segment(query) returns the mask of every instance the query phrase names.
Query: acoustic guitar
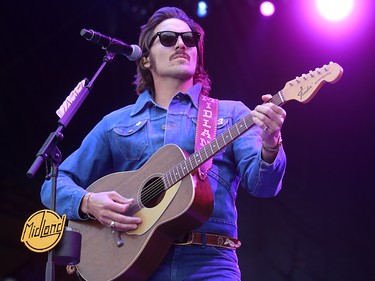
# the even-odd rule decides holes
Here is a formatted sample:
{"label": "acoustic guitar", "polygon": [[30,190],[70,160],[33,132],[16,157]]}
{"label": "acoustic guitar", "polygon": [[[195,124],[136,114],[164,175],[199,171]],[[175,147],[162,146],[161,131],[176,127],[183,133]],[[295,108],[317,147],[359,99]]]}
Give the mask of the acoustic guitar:
{"label": "acoustic guitar", "polygon": [[[99,179],[86,189],[91,192],[116,191],[125,197],[135,199],[127,215],[140,217],[142,221],[137,230],[125,232],[119,232],[101,224],[97,220],[77,221],[69,221],[68,225],[78,230],[82,235],[81,259],[76,268],[83,279],[90,281],[121,280],[132,281],[139,281],[146,280],[159,265],[177,236],[185,233],[199,226],[207,220],[213,207],[213,194],[207,180],[201,181],[196,175],[197,168],[203,163],[215,155],[222,149],[244,133],[255,124],[250,113],[198,151],[189,156],[176,145],[170,144],[161,147],[139,170],[113,173]],[[295,100],[304,103],[309,102],[326,82],[335,83],[341,78],[343,71],[342,67],[336,63],[325,65],[286,83],[284,88],[274,95],[269,102],[282,106],[286,101]]]}

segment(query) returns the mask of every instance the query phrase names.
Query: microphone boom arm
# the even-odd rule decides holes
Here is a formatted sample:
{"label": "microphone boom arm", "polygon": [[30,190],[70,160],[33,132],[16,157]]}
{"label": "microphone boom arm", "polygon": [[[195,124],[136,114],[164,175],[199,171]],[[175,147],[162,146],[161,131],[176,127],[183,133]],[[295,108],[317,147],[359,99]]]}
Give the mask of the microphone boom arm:
{"label": "microphone boom arm", "polygon": [[[26,174],[28,178],[33,178],[37,171],[40,167],[43,161],[52,160],[56,164],[60,164],[54,160],[61,160],[61,154],[59,157],[55,157],[55,154],[50,155],[52,151],[56,153],[57,150],[58,152],[57,143],[64,138],[62,132],[64,128],[66,128],[90,92],[96,79],[107,64],[113,60],[116,54],[111,52],[106,51],[106,55],[104,56],[103,61],[101,65],[89,83],[84,87],[81,90],[75,99],[64,114],[58,121],[59,125],[57,129],[54,133],[51,133],[37,154],[34,162]],[[54,210],[53,208],[50,209]]]}

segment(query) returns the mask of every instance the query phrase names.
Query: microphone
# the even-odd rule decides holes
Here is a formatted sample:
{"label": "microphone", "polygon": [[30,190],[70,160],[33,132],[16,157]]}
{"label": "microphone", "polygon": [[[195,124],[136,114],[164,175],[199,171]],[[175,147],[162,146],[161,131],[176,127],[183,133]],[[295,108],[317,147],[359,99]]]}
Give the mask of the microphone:
{"label": "microphone", "polygon": [[129,45],[117,39],[106,36],[100,33],[93,30],[81,29],[80,35],[84,37],[87,40],[102,46],[102,48],[110,52],[118,53],[127,57],[129,60],[134,61],[138,60],[142,56],[142,51],[138,45]]}

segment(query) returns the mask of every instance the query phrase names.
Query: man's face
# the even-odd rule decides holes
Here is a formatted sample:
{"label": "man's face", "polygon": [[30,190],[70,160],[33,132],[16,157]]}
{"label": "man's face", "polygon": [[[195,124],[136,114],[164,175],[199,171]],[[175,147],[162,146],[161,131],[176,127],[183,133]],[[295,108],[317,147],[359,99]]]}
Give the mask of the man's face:
{"label": "man's face", "polygon": [[[148,59],[144,65],[145,67],[149,68],[153,76],[154,80],[168,78],[173,78],[185,81],[192,79],[196,69],[197,61],[197,47],[186,47],[180,35],[175,45],[170,47],[166,47],[161,44],[159,36],[157,37],[150,48],[150,53]],[[153,34],[163,31],[186,32],[191,30],[185,22],[178,19],[172,18],[173,19],[168,19],[160,23],[155,29]]]}

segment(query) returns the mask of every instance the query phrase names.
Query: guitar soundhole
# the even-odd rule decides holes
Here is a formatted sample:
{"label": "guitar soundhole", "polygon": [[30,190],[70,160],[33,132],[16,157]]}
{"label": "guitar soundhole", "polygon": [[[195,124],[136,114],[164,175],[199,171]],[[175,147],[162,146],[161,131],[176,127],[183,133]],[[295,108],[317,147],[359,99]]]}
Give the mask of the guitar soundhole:
{"label": "guitar soundhole", "polygon": [[157,205],[161,202],[164,197],[165,193],[164,186],[162,179],[160,177],[156,177],[149,180],[146,184],[142,190],[141,195],[141,201],[144,206],[148,208],[151,208]]}

